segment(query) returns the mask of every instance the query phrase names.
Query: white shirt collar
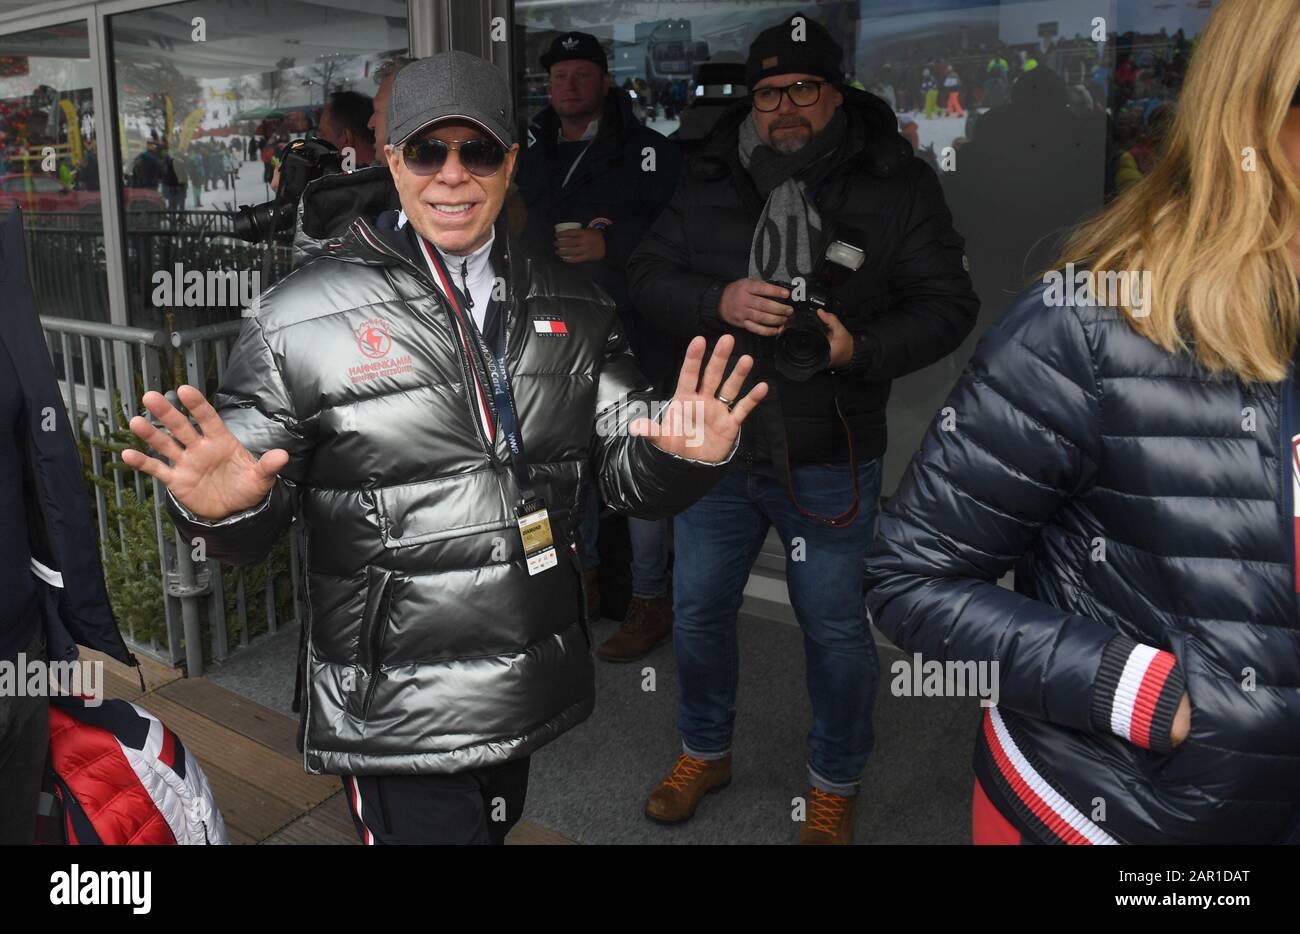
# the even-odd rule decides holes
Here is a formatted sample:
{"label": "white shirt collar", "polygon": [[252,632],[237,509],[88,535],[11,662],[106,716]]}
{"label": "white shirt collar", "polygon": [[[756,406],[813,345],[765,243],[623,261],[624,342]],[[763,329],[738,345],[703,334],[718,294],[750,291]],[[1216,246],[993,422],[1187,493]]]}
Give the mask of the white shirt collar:
{"label": "white shirt collar", "polygon": [[583,134],[578,140],[567,140],[564,136],[562,126],[557,131],[557,138],[558,142],[575,142],[594,139],[597,134],[599,128],[600,118],[598,117],[590,122]]}
{"label": "white shirt collar", "polygon": [[490,257],[491,249],[495,239],[495,227],[489,229],[489,238],[485,243],[472,253],[465,255],[451,254],[434,244],[447,265],[459,279],[461,264],[467,262],[468,279],[472,282],[487,274],[490,278]]}
{"label": "white shirt collar", "polygon": [[[467,256],[459,256],[448,253],[435,245],[449,268],[453,267],[458,274],[462,259],[468,259],[471,279],[481,274],[488,263],[495,238],[495,225],[489,231],[489,238],[483,246]],[[399,230],[405,227],[408,220],[404,210],[399,210],[396,226]]]}
{"label": "white shirt collar", "polygon": [[[472,316],[481,330],[485,325],[486,314],[495,283],[493,267],[491,263],[491,249],[495,239],[495,228],[489,231],[489,239],[471,254],[463,255],[450,254],[434,244],[454,284],[469,293],[472,303]],[[430,267],[430,274],[439,289],[445,291],[440,279]],[[464,275],[462,275],[462,264],[464,264]]]}

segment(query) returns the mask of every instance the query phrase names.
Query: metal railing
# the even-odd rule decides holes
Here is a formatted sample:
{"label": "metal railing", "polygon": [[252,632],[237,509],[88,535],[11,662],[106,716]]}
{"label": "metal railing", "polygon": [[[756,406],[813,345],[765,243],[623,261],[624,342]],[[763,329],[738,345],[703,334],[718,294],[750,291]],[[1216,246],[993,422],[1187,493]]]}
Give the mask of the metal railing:
{"label": "metal railing", "polygon": [[[261,635],[275,632],[285,621],[299,619],[299,565],[296,535],[279,542],[265,563],[253,568],[231,568],[204,557],[197,543],[184,542],[166,514],[162,483],[126,468],[119,453],[135,443],[126,424],[134,414],[146,415],[139,398],[148,390],[170,393],[184,381],[210,395],[223,378],[240,319],[171,332],[44,316],[40,319],[54,367],[94,491],[93,505],[103,561],[117,613],[132,648],[172,666],[184,662],[188,676],[200,675],[206,660],[219,663],[230,655],[232,636],[244,648]],[[150,558],[156,546],[156,568],[146,568],[141,557]],[[233,612],[234,632],[227,622]]]}
{"label": "metal railing", "polygon": [[[155,289],[152,277],[159,271],[171,272],[178,265],[186,269],[257,270],[264,285],[276,282],[292,269],[292,251],[289,242],[249,243],[227,236],[234,226],[230,212],[212,209],[177,210],[128,210],[125,217],[126,279],[128,301],[139,314],[134,320],[162,327],[168,311],[182,315],[186,325],[205,325],[225,319],[229,309],[169,308],[166,302],[155,307],[151,297]],[[109,320],[108,279],[106,269],[103,218],[96,203],[81,211],[24,211],[23,219],[30,277],[38,308],[61,317],[95,321]]]}

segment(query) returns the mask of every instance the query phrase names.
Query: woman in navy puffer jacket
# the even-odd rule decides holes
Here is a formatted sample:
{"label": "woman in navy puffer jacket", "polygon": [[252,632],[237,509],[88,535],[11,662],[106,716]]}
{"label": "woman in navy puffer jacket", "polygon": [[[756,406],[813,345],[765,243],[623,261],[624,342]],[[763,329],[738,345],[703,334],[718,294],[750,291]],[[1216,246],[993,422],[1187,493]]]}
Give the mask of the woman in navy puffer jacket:
{"label": "woman in navy puffer jacket", "polygon": [[[1056,270],[1026,294],[984,338],[881,517],[879,538],[867,565],[868,607],[875,623],[903,649],[942,661],[997,662],[999,698],[986,715],[976,746],[973,824],[975,842],[1157,843],[1287,842],[1300,838],[1300,623],[1295,555],[1300,425],[1293,361],[1300,319],[1300,0],[1223,0],[1198,44],[1166,150],[1154,172],[1075,233]],[[995,583],[1014,567],[1014,592]]]}

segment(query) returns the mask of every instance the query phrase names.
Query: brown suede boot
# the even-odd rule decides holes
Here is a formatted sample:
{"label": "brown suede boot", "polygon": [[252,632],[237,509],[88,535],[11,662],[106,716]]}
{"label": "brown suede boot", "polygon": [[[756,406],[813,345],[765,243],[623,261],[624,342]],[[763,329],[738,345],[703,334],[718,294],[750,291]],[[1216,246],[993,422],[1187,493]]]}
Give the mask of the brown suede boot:
{"label": "brown suede boot", "polygon": [[808,799],[808,812],[798,841],[800,845],[850,845],[853,841],[854,815],[857,796],[841,796],[812,787]]}
{"label": "brown suede boot", "polygon": [[673,618],[671,603],[667,597],[649,598],[633,598],[630,603],[624,621],[617,632],[597,647],[596,654],[603,660],[615,662],[629,662],[642,658],[671,635]]}
{"label": "brown suede boot", "polygon": [[600,619],[601,605],[600,580],[598,568],[584,569],[584,575],[587,609],[588,620],[594,622]]}
{"label": "brown suede boot", "polygon": [[693,816],[699,803],[706,794],[726,788],[731,780],[731,754],[719,759],[704,760],[681,754],[671,774],[660,782],[651,792],[644,809],[646,816],[659,823],[672,824],[684,822]]}

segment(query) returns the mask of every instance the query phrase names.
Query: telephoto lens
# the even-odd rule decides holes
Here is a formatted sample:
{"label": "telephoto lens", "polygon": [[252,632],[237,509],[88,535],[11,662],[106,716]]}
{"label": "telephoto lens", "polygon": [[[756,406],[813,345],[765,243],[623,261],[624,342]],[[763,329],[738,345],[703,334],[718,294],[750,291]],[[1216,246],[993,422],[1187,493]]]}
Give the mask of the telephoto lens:
{"label": "telephoto lens", "polygon": [[230,235],[248,242],[259,242],[270,240],[278,230],[292,225],[295,206],[282,204],[278,199],[260,204],[239,206],[232,220],[232,230]]}
{"label": "telephoto lens", "polygon": [[308,183],[327,174],[342,173],[342,158],[337,148],[323,139],[309,137],[292,141],[284,148],[280,165],[280,186],[275,199],[260,204],[239,206],[232,220],[232,231],[218,235],[235,237],[248,242],[270,241],[277,234],[291,230],[294,224],[299,200]]}

